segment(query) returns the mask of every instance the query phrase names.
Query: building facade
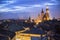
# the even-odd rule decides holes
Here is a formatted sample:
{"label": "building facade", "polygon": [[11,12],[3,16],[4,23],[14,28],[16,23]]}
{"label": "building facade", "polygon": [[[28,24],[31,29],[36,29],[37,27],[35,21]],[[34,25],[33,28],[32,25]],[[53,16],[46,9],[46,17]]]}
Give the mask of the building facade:
{"label": "building facade", "polygon": [[38,16],[35,20],[36,24],[38,24],[38,23],[43,21],[50,20],[49,11],[49,9],[47,5],[46,7],[46,11],[45,14],[43,8],[40,15],[39,13]]}

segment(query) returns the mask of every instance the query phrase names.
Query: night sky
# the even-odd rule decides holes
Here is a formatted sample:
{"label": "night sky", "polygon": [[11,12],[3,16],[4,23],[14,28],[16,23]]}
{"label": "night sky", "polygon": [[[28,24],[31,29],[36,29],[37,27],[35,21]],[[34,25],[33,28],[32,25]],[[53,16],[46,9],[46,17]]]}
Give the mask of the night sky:
{"label": "night sky", "polygon": [[0,19],[9,19],[14,18],[12,19],[16,19],[20,18],[18,19],[23,18],[28,18],[30,15],[32,18],[36,18],[38,14],[40,14],[43,7],[45,13],[46,5],[48,5],[49,9],[49,13],[51,18],[55,17],[56,18],[60,18],[60,0],[0,0]]}

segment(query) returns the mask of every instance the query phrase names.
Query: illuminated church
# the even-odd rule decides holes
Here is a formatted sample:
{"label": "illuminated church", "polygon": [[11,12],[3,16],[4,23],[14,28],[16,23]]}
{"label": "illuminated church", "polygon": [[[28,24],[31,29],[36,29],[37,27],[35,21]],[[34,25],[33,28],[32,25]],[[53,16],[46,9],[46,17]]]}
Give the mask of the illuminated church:
{"label": "illuminated church", "polygon": [[49,10],[47,5],[46,7],[46,11],[45,14],[43,8],[40,15],[39,13],[38,16],[35,20],[36,23],[38,24],[38,23],[43,21],[50,20],[49,14]]}
{"label": "illuminated church", "polygon": [[38,14],[37,18],[35,19],[32,19],[30,16],[29,19],[25,22],[32,22],[32,20],[34,20],[34,21],[37,25],[40,21],[41,22],[45,21],[50,20],[49,11],[49,9],[47,5],[46,7],[46,11],[45,13],[43,9],[41,10],[41,14]]}

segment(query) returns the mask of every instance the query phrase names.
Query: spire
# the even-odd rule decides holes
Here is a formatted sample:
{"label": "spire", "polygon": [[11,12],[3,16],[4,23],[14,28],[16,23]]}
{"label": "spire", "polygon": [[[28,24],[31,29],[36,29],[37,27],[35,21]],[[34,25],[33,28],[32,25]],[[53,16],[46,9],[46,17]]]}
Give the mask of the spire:
{"label": "spire", "polygon": [[49,9],[47,4],[46,7],[46,13],[49,13]]}
{"label": "spire", "polygon": [[31,20],[31,17],[29,15],[29,20]]}
{"label": "spire", "polygon": [[44,16],[44,12],[42,8],[41,14],[42,18]]}
{"label": "spire", "polygon": [[47,20],[51,19],[49,17],[49,9],[47,4],[46,7],[46,14],[45,12]]}
{"label": "spire", "polygon": [[41,22],[43,20],[44,12],[42,8],[41,15]]}
{"label": "spire", "polygon": [[48,5],[46,5],[46,9],[48,9]]}
{"label": "spire", "polygon": [[43,8],[41,12],[42,13],[44,13]]}

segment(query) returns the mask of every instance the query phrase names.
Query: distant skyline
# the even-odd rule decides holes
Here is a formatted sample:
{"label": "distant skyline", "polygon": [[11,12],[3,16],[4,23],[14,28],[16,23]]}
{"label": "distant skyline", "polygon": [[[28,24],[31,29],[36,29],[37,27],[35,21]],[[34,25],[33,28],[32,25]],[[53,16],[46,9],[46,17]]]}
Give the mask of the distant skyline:
{"label": "distant skyline", "polygon": [[24,18],[28,18],[30,15],[32,18],[36,18],[38,15],[39,14],[40,14],[43,7],[45,13],[46,5],[48,5],[50,13],[49,11],[49,13],[51,18],[55,17],[56,18],[60,18],[60,0],[0,0],[0,19],[10,19],[8,18],[13,19],[13,18],[16,19],[20,18],[18,19]]}

